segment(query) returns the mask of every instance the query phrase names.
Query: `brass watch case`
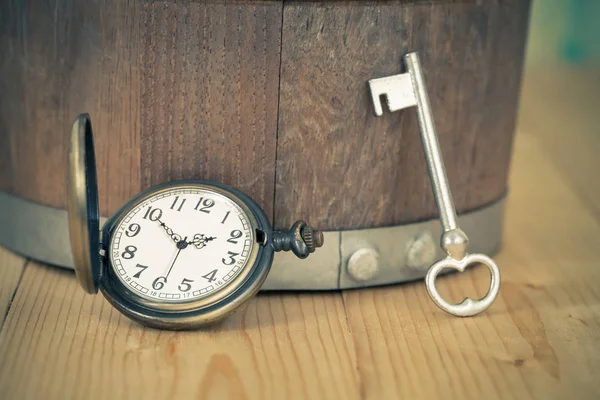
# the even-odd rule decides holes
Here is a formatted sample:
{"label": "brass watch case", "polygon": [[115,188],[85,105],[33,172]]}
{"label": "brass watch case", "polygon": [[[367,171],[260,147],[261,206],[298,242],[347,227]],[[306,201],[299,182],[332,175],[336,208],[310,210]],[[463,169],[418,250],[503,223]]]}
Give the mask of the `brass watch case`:
{"label": "brass watch case", "polygon": [[[205,181],[176,181],[153,187],[136,196],[126,204],[111,218],[107,221],[102,230],[103,244],[106,254],[103,260],[103,276],[100,282],[100,290],[112,305],[128,317],[142,324],[163,329],[192,329],[225,318],[258,292],[265,280],[271,267],[274,251],[268,243],[272,235],[270,225],[266,216],[256,203],[246,195],[232,188],[218,183]],[[162,302],[148,299],[138,295],[117,277],[109,256],[112,236],[121,221],[131,210],[151,197],[170,190],[187,188],[202,189],[223,195],[235,202],[248,217],[252,227],[253,237],[253,245],[247,262],[242,272],[220,290],[204,298],[179,302]],[[261,231],[266,238],[262,245],[257,239],[256,231]]]}
{"label": "brass watch case", "polygon": [[[126,316],[139,323],[156,328],[177,330],[197,328],[224,318],[237,309],[258,292],[267,277],[273,261],[274,249],[272,243],[273,231],[265,213],[250,197],[235,189],[219,183],[206,181],[177,181],[155,186],[135,196],[107,221],[100,233],[99,224],[97,178],[91,121],[86,113],[76,118],[72,128],[68,170],[68,208],[70,237],[77,279],[87,293],[96,293],[99,288],[108,301]],[[109,256],[112,235],[122,219],[136,206],[150,197],[175,188],[201,188],[227,197],[237,204],[247,216],[252,226],[253,238],[253,247],[243,271],[220,290],[201,299],[178,302],[161,302],[148,299],[137,294],[117,277]],[[258,232],[262,237],[258,241]]]}
{"label": "brass watch case", "polygon": [[97,293],[101,272],[101,262],[99,253],[100,237],[96,167],[92,128],[91,121],[88,114],[81,114],[75,120],[71,130],[68,157],[67,182],[67,200],[69,231],[73,260],[78,281],[83,289],[90,294]]}

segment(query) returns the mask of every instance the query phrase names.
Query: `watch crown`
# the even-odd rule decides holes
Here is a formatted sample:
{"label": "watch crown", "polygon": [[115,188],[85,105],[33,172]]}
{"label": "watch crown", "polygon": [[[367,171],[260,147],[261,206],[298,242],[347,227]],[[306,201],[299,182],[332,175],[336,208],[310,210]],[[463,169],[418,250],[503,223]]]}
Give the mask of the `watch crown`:
{"label": "watch crown", "polygon": [[291,250],[298,257],[303,259],[315,251],[317,247],[321,247],[324,242],[324,237],[322,232],[315,230],[303,221],[296,221],[291,228],[287,232],[279,231],[274,231],[273,236],[272,245],[275,251],[287,251]]}
{"label": "watch crown", "polygon": [[313,253],[317,247],[322,247],[324,240],[322,231],[314,230],[311,226],[307,225],[303,227],[301,232],[301,236],[308,248],[310,253]]}

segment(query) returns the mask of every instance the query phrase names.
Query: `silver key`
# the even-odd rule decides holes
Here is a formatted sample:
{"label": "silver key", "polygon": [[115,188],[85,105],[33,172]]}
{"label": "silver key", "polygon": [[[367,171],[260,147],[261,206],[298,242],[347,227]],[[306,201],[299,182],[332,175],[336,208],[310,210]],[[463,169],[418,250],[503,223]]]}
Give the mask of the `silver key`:
{"label": "silver key", "polygon": [[[401,74],[372,80],[368,82],[376,116],[381,116],[383,112],[382,97],[386,99],[387,105],[391,112],[410,107],[416,106],[421,137],[431,183],[443,230],[441,238],[441,248],[447,253],[447,257],[433,264],[428,271],[426,278],[426,287],[431,298],[444,311],[457,316],[473,316],[487,309],[494,301],[499,291],[500,283],[500,272],[495,262],[484,254],[467,254],[468,237],[459,227],[439,144],[418,54],[415,52],[404,55],[403,60],[408,72]],[[486,265],[492,275],[488,292],[482,299],[476,300],[465,298],[460,304],[451,304],[444,300],[437,290],[434,282],[442,270],[450,268],[463,272],[467,266],[478,263]]]}

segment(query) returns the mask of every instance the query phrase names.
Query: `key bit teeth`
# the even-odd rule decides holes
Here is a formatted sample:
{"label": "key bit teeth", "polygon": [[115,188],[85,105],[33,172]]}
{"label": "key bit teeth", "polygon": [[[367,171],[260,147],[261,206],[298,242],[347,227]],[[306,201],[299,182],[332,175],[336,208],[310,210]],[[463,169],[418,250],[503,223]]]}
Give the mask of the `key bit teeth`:
{"label": "key bit teeth", "polygon": [[389,109],[389,102],[386,94],[380,91],[380,86],[373,80],[368,81],[368,86],[370,91],[371,99],[373,104],[374,110],[375,115],[379,117],[383,115],[383,110],[382,99],[385,97],[388,109]]}
{"label": "key bit teeth", "polygon": [[383,109],[382,98],[385,98],[386,105],[389,111],[392,112],[416,105],[416,99],[412,85],[411,76],[407,73],[369,80],[368,85],[374,109],[375,115],[379,116],[383,115]]}

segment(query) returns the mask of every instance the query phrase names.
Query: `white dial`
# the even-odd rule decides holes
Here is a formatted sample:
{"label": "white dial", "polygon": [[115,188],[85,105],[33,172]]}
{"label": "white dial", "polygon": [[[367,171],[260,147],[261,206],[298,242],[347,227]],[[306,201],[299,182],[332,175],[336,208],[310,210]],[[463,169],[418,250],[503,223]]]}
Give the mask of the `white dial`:
{"label": "white dial", "polygon": [[185,302],[203,298],[225,288],[230,283],[246,268],[250,268],[249,261],[255,241],[255,229],[245,211],[231,199],[220,193],[200,187],[186,187],[163,190],[135,205],[120,221],[113,232],[109,248],[111,263],[116,276],[136,294],[154,301],[169,302]]}

